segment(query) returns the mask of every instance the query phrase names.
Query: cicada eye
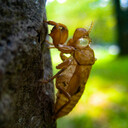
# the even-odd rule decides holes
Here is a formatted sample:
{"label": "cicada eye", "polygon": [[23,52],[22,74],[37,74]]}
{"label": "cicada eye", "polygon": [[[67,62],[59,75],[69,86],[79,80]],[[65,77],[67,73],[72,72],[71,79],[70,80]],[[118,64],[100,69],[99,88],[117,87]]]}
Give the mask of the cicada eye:
{"label": "cicada eye", "polygon": [[89,44],[89,40],[84,38],[80,38],[79,41],[80,39],[80,45],[85,46],[87,46]]}

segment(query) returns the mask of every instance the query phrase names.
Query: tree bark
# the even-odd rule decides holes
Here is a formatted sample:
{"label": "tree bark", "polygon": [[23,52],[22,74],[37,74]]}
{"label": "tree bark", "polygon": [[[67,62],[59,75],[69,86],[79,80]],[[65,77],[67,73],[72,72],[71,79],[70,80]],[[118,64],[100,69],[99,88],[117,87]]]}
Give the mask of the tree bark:
{"label": "tree bark", "polygon": [[46,20],[45,4],[45,0],[0,0],[0,128],[55,128],[56,124],[52,117],[54,102],[54,94],[53,83],[49,83],[44,85],[39,83],[39,79],[46,79],[52,75],[51,60],[49,51],[46,43],[44,43],[47,33],[47,27],[43,20]]}
{"label": "tree bark", "polygon": [[117,39],[120,49],[120,55],[128,55],[128,7],[126,8],[121,7],[120,0],[114,0],[115,7],[117,20],[117,27],[118,33],[117,31],[118,37],[118,41]]}

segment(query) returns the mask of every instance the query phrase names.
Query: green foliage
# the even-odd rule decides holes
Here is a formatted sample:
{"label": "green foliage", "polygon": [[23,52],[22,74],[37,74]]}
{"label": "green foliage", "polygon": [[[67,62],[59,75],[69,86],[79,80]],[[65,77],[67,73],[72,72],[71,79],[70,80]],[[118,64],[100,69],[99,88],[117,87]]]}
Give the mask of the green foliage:
{"label": "green foliage", "polygon": [[79,27],[88,28],[91,22],[94,21],[94,25],[93,30],[91,34],[91,38],[92,37],[94,42],[96,43],[109,42],[115,43],[116,42],[116,38],[115,27],[116,23],[114,13],[114,6],[111,0],[103,0],[105,1],[99,0],[83,0],[79,1],[73,0],[68,0],[62,4],[54,0],[53,2],[47,4],[47,14],[48,20],[53,20],[57,22],[60,22],[68,26],[69,30],[69,36],[73,36],[72,35],[75,29]]}

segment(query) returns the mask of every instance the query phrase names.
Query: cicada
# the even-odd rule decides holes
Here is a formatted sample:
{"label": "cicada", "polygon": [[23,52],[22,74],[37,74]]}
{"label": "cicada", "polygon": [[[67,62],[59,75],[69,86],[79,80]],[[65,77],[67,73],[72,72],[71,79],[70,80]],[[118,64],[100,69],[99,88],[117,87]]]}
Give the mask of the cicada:
{"label": "cicada", "polygon": [[[62,60],[62,63],[55,67],[60,70],[58,73],[48,80],[44,80],[41,82],[48,82],[54,79],[55,77],[56,81],[56,87],[58,90],[56,98],[54,113],[53,117],[56,119],[66,115],[72,110],[79,100],[83,93],[85,88],[86,83],[88,79],[92,66],[95,62],[95,57],[94,52],[92,48],[90,48],[91,38],[88,36],[91,31],[93,24],[91,24],[89,29],[87,30],[83,28],[77,28],[74,33],[72,38],[66,43],[66,41],[68,37],[68,31],[67,27],[63,24],[54,22],[55,21],[44,21],[48,24],[53,26],[53,27],[50,34],[49,34],[53,40],[53,43],[46,41],[48,43],[53,47],[58,49],[60,52],[60,56]],[[81,44],[81,39],[85,40],[87,42],[86,46]],[[70,54],[69,58],[64,54]]]}

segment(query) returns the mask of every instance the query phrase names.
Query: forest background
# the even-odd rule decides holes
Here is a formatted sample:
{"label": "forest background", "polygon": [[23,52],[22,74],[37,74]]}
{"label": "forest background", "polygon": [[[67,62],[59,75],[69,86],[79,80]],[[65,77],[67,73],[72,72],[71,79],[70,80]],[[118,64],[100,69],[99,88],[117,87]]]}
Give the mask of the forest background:
{"label": "forest background", "polygon": [[[58,128],[64,127],[65,128],[110,128],[128,128],[128,94],[127,96],[128,88],[128,82],[127,78],[128,66],[128,50],[125,48],[128,48],[128,43],[127,39],[128,33],[128,28],[127,24],[128,20],[128,0],[83,0],[79,1],[73,0],[47,0],[47,4],[46,8],[48,20],[51,20],[65,24],[68,28],[69,32],[69,38],[71,38],[75,29],[80,27],[88,29],[93,20],[94,24],[91,34],[90,32],[90,37],[92,38],[92,42],[91,47],[94,49],[97,60],[95,64],[92,69],[91,74],[87,83],[85,91],[82,97],[79,102],[74,109],[69,115],[62,118],[58,120]],[[58,71],[54,67],[61,62],[58,51],[56,49],[52,49],[51,51],[53,66],[53,75]],[[49,33],[51,28],[49,27]]]}

